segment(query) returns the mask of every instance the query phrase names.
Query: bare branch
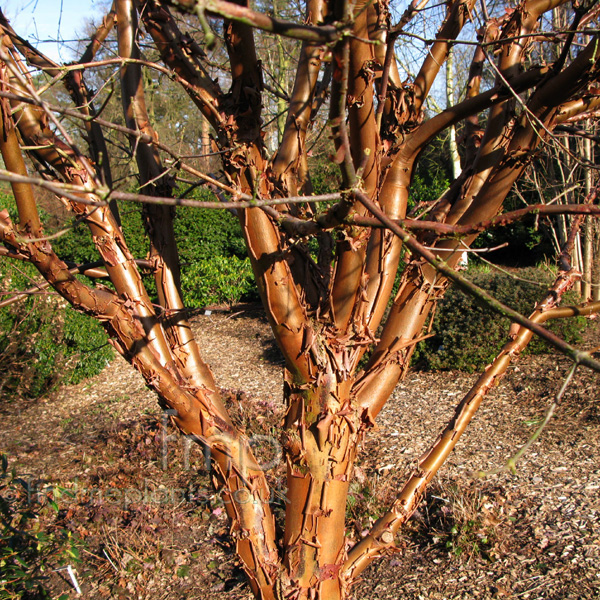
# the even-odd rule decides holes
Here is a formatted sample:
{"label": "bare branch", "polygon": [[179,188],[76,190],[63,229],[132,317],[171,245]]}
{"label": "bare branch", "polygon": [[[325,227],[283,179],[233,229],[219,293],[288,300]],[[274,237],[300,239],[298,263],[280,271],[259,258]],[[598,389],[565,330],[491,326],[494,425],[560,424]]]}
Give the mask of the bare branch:
{"label": "bare branch", "polygon": [[240,22],[270,33],[314,43],[324,44],[337,41],[343,30],[343,26],[338,27],[325,25],[317,26],[304,25],[289,22],[260,13],[240,5],[222,0],[168,0],[169,4],[174,7],[198,15],[206,13],[226,19]]}
{"label": "bare branch", "polygon": [[560,351],[578,363],[600,372],[600,363],[586,353],[576,349],[536,323],[494,299],[489,293],[470,282],[456,271],[448,266],[445,262],[423,246],[414,238],[394,223],[376,206],[363,194],[357,193],[358,199],[383,223],[396,235],[401,238],[404,244],[413,252],[424,259],[437,271],[442,274],[464,291],[479,300],[496,313],[510,318],[515,322],[539,336]]}

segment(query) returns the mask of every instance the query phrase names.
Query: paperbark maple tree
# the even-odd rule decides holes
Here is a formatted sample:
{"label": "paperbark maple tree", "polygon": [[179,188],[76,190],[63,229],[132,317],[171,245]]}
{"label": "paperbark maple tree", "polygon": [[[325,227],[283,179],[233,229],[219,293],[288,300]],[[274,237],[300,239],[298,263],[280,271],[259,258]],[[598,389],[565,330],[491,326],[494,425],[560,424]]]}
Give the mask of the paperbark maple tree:
{"label": "paperbark maple tree", "polygon": [[[461,253],[493,220],[531,159],[553,141],[552,132],[557,125],[595,117],[599,104],[600,56],[597,33],[586,31],[598,20],[596,2],[524,0],[506,11],[470,0],[449,0],[434,39],[425,41],[423,61],[416,75],[400,75],[395,50],[411,33],[411,22],[429,17],[427,0],[414,1],[398,19],[387,0],[307,0],[304,22],[295,24],[224,0],[116,0],[78,63],[57,65],[30,46],[2,18],[1,77],[3,179],[12,182],[19,222],[0,212],[0,233],[5,258],[30,261],[63,299],[102,322],[117,349],[140,372],[181,431],[210,448],[215,482],[225,502],[238,554],[256,598],[346,598],[352,581],[373,561],[393,550],[395,534],[416,508],[428,484],[458,440],[485,395],[536,331],[580,363],[597,368],[596,361],[548,334],[538,323],[552,317],[596,312],[600,303],[589,303],[578,309],[556,309],[562,294],[578,274],[566,268],[529,320],[500,306],[474,287],[469,291],[519,323],[512,340],[456,409],[456,414],[400,492],[392,507],[353,548],[347,549],[344,524],[346,500],[359,445],[406,370],[416,343],[426,335],[431,311],[451,280],[468,289],[468,284],[454,269]],[[269,504],[270,488],[245,435],[231,423],[218,387],[187,322],[180,289],[180,268],[173,226],[173,205],[186,205],[175,197],[174,170],[212,186],[239,218],[264,308],[285,361],[283,393],[287,409],[281,440],[287,468],[286,520],[281,535]],[[223,164],[218,177],[201,171],[158,140],[146,109],[143,69],[159,69],[180,85],[212,130],[212,144]],[[70,268],[55,254],[43,230],[36,205],[35,186],[51,190],[88,226],[112,288],[88,285],[74,275],[90,267]],[[265,32],[302,41],[281,144],[271,157],[265,149],[261,110],[264,86],[255,38]],[[422,150],[451,125],[462,129],[463,171],[446,193],[426,211],[426,222],[407,219],[410,185]],[[458,36],[475,38],[474,22],[479,26],[464,100],[435,115],[427,115],[424,104]],[[336,194],[312,197],[307,139],[313,123],[324,111],[343,185]],[[151,300],[119,224],[117,201],[142,200],[151,249],[146,265],[154,271],[158,301]],[[108,63],[118,65],[124,121],[118,124],[103,120],[94,92],[86,86],[84,72]],[[120,192],[111,182],[111,155],[104,137],[109,129],[127,134],[139,176],[139,193]],[[54,106],[35,85],[28,66],[65,85],[74,106]],[[220,37],[227,56],[227,73],[214,80],[207,54]],[[571,23],[564,31],[548,30],[548,13],[568,6]],[[59,116],[81,119],[88,149],[80,148]],[[93,60],[112,30],[116,30],[117,58]],[[598,214],[597,205],[560,206],[562,212]],[[147,61],[138,41],[152,42],[161,61]],[[179,12],[196,15],[194,36],[184,31]],[[493,75],[494,83],[482,86],[483,70]],[[544,51],[558,43],[558,56]],[[321,211],[315,201],[331,201]]]}

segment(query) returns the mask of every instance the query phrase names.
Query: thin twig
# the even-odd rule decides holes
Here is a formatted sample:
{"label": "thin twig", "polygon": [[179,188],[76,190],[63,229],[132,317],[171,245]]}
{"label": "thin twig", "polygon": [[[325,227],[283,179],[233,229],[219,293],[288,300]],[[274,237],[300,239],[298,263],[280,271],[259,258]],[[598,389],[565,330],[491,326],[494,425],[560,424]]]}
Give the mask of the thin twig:
{"label": "thin twig", "polygon": [[549,422],[553,415],[567,388],[579,364],[573,363],[568,372],[559,391],[558,391],[548,409],[542,422],[533,434],[514,456],[508,459],[504,465],[495,469],[488,471],[479,471],[474,474],[479,478],[482,478],[508,471],[516,474],[516,464],[537,440]]}

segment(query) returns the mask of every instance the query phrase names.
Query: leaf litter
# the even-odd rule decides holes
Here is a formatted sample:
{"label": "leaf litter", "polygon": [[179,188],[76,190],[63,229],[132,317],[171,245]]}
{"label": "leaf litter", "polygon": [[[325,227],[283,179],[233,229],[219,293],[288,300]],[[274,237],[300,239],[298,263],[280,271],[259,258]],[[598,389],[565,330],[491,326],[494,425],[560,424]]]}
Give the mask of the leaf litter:
{"label": "leaf litter", "polygon": [[[542,419],[569,366],[567,359],[555,356],[524,357],[487,399],[397,541],[399,552],[373,565],[351,590],[355,600],[498,598],[532,599],[595,598],[600,595],[600,403],[597,374],[580,368],[548,426],[517,465],[515,474],[507,471],[479,479],[473,473],[491,471],[505,464],[532,434]],[[76,566],[83,597],[152,600],[174,599],[231,600],[251,599],[227,536],[228,528],[222,500],[212,489],[203,451],[176,434],[141,378],[119,357],[99,375],[77,385],[63,387],[38,401],[3,404],[0,443],[12,466],[27,479],[33,501],[42,500],[45,487],[57,484],[69,492],[58,499],[59,512],[42,513],[42,528],[67,527],[82,540],[81,563]],[[457,372],[412,372],[397,388],[364,443],[351,489],[348,511],[348,545],[365,534],[452,414],[453,408],[477,377]],[[281,406],[282,360],[260,308],[245,305],[232,314],[198,315],[191,320],[204,358],[225,390],[226,402],[236,424],[264,437],[275,435],[285,407]],[[283,469],[280,464],[269,471],[276,514],[281,518],[284,504]],[[53,593],[78,597],[65,579],[54,573],[50,581]],[[263,459],[278,463],[272,447]]]}

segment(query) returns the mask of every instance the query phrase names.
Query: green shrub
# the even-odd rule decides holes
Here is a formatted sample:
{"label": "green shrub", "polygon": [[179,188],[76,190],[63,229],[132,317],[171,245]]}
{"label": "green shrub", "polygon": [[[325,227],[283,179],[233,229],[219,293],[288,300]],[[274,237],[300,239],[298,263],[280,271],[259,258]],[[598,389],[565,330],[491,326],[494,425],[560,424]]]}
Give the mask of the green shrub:
{"label": "green shrub", "polygon": [[62,331],[62,340],[59,341],[66,370],[63,382],[75,384],[100,372],[112,359],[114,355],[112,348],[108,342],[108,337],[99,322],[92,318],[78,312],[67,305],[63,312],[64,319]]}
{"label": "green shrub", "polygon": [[214,304],[226,304],[231,305],[238,302],[255,288],[251,266],[248,258],[242,259],[232,256],[215,256],[196,262],[189,266],[182,274],[182,289],[186,306],[193,308],[199,308]]}
{"label": "green shrub", "polygon": [[79,223],[72,227],[69,232],[56,238],[51,241],[52,246],[57,255],[63,260],[79,264],[84,264],[94,262],[98,260],[98,254],[95,248],[88,226],[84,223]]}
{"label": "green shrub", "polygon": [[439,174],[425,178],[417,173],[414,177],[410,185],[409,206],[412,207],[420,203],[433,202],[439,198],[449,186],[449,181],[443,175]]}
{"label": "green shrub", "polygon": [[[107,336],[99,323],[90,317],[78,313],[55,295],[33,295],[0,309],[0,389],[5,397],[17,396],[38,397],[60,382],[75,383],[102,370],[113,356],[112,348],[108,344]],[[39,276],[33,266],[4,259],[0,263],[0,291],[21,290],[31,287],[31,280]]]}
{"label": "green shrub", "polygon": [[310,178],[314,194],[318,195],[338,192],[343,188],[338,165],[333,162],[327,157],[321,155],[316,157],[309,157],[309,168]]}
{"label": "green shrub", "polygon": [[[227,256],[234,255],[242,258],[246,256],[245,244],[238,219],[228,211],[222,210],[184,207],[177,209],[173,223],[175,235],[182,264],[186,264],[218,255]],[[98,260],[99,256],[94,246],[87,225],[80,223],[68,233],[52,241],[54,249],[62,259],[80,263],[92,262]],[[141,204],[120,204],[121,225],[127,245],[135,258],[145,258],[149,250],[149,239],[145,232]],[[213,202],[216,198],[207,190],[195,190],[193,199]]]}
{"label": "green shrub", "polygon": [[[470,372],[481,369],[491,362],[507,339],[510,321],[480,306],[469,296],[457,289],[450,288],[437,308],[433,324],[435,335],[419,344],[413,359],[415,365],[434,370],[455,369]],[[470,269],[467,277],[476,284],[486,290],[503,303],[527,316],[532,312],[536,302],[543,297],[545,287],[515,279],[509,275],[497,271],[485,272]],[[570,342],[578,342],[586,320],[579,317],[548,322],[548,329]],[[552,277],[536,268],[518,270],[518,277],[550,285]],[[525,351],[532,354],[549,352],[547,344],[535,336]],[[564,295],[563,304],[577,303],[577,297],[572,293]]]}
{"label": "green shrub", "polygon": [[[174,225],[175,234],[179,250],[181,265],[181,281],[184,304],[190,308],[200,308],[214,304],[234,304],[245,298],[256,298],[257,292],[252,273],[250,262],[246,255],[246,247],[239,221],[230,211],[199,208],[184,208],[177,210]],[[215,197],[210,191],[203,189],[194,190],[194,200],[214,201]]]}
{"label": "green shrub", "polygon": [[[66,529],[53,526],[43,529],[40,525],[40,517],[58,512],[56,501],[66,490],[56,487],[47,487],[33,499],[29,483],[17,475],[14,469],[9,471],[6,455],[0,454],[0,599],[40,599],[52,597],[46,584],[50,571],[64,564],[80,562],[79,553],[80,540]],[[67,599],[70,595],[64,594],[58,600]]]}
{"label": "green shrub", "polygon": [[[214,256],[236,256],[243,259],[246,255],[245,244],[238,219],[228,211],[220,210],[195,208],[178,209],[174,223],[174,227],[182,265],[193,263],[198,260],[205,260]],[[202,201],[215,199],[202,197]]]}

